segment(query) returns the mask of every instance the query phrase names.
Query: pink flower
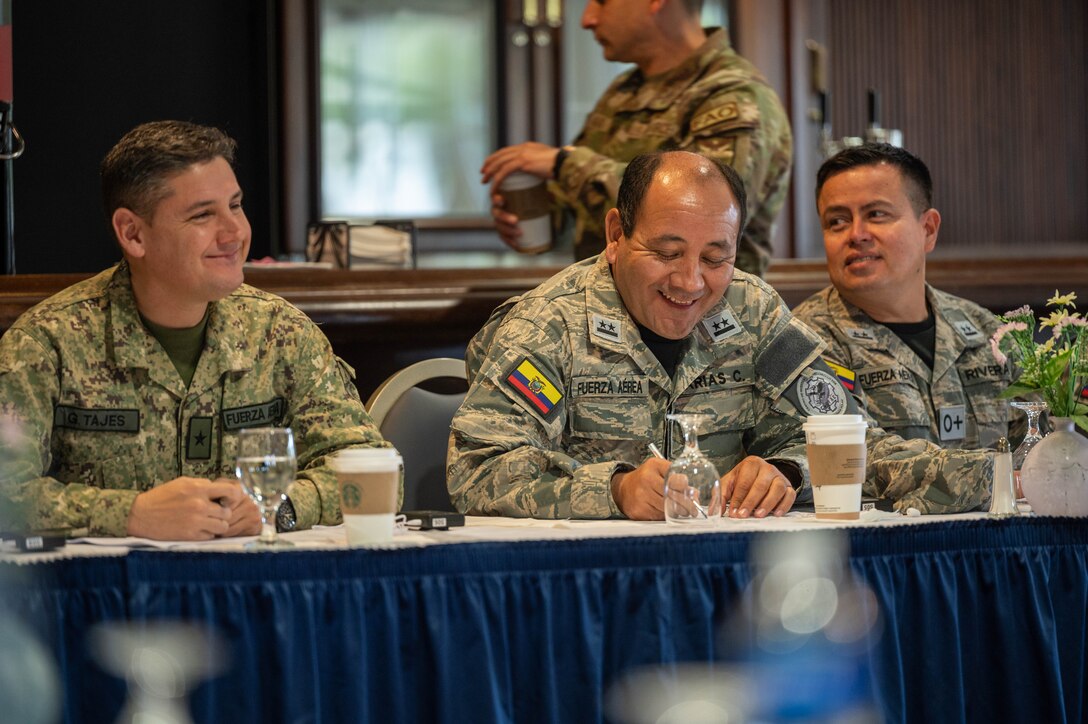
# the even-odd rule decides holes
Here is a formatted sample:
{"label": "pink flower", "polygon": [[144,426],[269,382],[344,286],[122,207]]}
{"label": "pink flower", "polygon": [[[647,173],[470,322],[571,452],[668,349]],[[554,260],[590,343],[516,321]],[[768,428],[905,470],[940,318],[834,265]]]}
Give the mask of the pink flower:
{"label": "pink flower", "polygon": [[1007,312],[1001,317],[1008,319],[1023,317],[1029,317],[1034,318],[1034,313],[1030,306],[1024,305],[1016,309]]}
{"label": "pink flower", "polygon": [[991,339],[991,347],[995,357],[1000,364],[1004,364],[1007,358],[1000,352],[1000,344],[1005,335],[1013,331],[1027,331],[1027,326],[1024,322],[1012,321],[999,326],[995,331]]}
{"label": "pink flower", "polygon": [[1088,328],[1088,321],[1075,315],[1071,315],[1061,319],[1054,325],[1053,336],[1057,339],[1067,327],[1078,327],[1082,329]]}

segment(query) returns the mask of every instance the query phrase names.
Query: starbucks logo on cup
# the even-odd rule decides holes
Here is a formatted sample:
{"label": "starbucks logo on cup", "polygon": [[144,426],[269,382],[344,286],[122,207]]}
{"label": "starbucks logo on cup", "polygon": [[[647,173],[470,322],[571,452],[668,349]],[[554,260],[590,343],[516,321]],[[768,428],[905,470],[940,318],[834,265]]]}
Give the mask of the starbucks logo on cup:
{"label": "starbucks logo on cup", "polygon": [[354,484],[348,483],[343,486],[342,491],[342,499],[345,507],[351,508],[355,508],[360,505],[362,496],[358,487]]}
{"label": "starbucks logo on cup", "polygon": [[847,406],[846,394],[839,382],[829,374],[821,370],[814,370],[811,375],[801,377],[798,381],[798,397],[804,411],[809,415],[843,414]]}

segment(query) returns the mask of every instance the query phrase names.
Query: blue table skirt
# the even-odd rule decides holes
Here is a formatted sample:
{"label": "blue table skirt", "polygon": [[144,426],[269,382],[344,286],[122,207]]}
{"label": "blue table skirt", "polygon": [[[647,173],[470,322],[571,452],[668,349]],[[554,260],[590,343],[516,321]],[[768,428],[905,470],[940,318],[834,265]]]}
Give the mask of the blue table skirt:
{"label": "blue table skirt", "polygon": [[[657,663],[721,661],[733,655],[719,633],[749,581],[748,548],[756,533],[569,541],[463,544],[406,550],[230,554],[133,551],[124,558],[84,558],[23,567],[1,564],[0,609],[19,615],[56,654],[66,694],[65,722],[114,721],[124,696],[124,684],[100,671],[88,658],[85,632],[99,621],[177,619],[206,623],[230,648],[232,665],[226,673],[200,686],[190,698],[197,722],[505,722],[573,722],[603,720],[605,691],[626,672]],[[1085,721],[1088,521],[1036,518],[1007,521],[978,520],[917,527],[851,529],[851,569],[872,588],[884,614],[882,633],[867,662],[873,701],[887,721]]]}

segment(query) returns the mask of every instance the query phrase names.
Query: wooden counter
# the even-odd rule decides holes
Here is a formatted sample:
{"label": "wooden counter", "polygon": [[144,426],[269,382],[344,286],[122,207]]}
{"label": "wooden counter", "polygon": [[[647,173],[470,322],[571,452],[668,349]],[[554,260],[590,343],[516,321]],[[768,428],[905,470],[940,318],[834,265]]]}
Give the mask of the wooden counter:
{"label": "wooden counter", "polygon": [[[492,309],[507,298],[533,288],[560,269],[556,268],[516,269],[350,271],[253,269],[246,272],[247,283],[280,295],[299,307],[320,325],[338,353],[356,369],[358,387],[364,400],[383,379],[395,370],[420,359],[435,356],[461,356],[468,341],[488,317]],[[935,287],[972,300],[998,313],[1029,303],[1038,313],[1056,290],[1077,292],[1083,308],[1088,308],[1088,255],[1084,258],[987,260],[932,259],[927,262],[927,278]],[[31,305],[91,274],[0,276],[0,330],[4,330]],[[784,260],[773,263],[767,279],[792,307],[828,284],[825,265],[818,260]]]}

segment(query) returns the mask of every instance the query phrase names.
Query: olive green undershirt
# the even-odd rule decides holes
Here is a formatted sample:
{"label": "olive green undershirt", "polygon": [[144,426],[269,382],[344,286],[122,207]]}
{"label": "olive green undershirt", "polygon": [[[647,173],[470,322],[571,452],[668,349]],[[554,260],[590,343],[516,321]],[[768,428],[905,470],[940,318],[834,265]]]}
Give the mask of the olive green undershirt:
{"label": "olive green undershirt", "polygon": [[162,346],[187,387],[191,382],[204,347],[205,335],[210,309],[210,304],[202,319],[195,327],[181,329],[169,328],[152,322],[141,314],[140,318],[150,333]]}

